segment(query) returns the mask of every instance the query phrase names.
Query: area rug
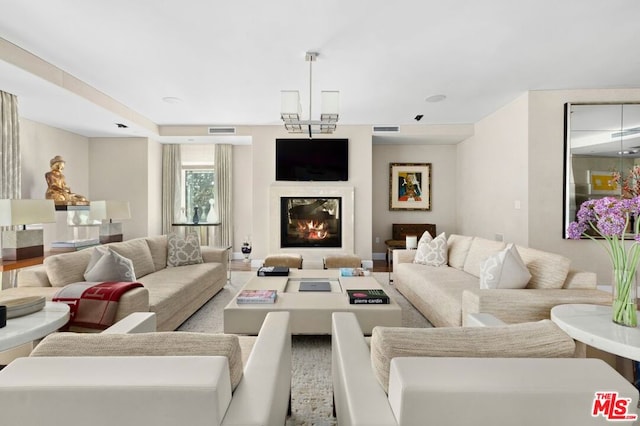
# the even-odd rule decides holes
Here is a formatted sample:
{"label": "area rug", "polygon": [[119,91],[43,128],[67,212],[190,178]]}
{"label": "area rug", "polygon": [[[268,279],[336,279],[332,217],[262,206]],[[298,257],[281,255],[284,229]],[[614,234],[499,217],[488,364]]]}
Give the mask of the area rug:
{"label": "area rug", "polygon": [[[287,426],[326,425],[336,425],[336,420],[332,414],[331,355],[331,336],[292,336],[292,414],[287,421]],[[213,298],[181,325],[177,330],[210,333],[221,333],[223,329],[223,308],[255,272],[243,271],[232,271],[231,281]],[[402,308],[402,318],[403,326],[412,327],[430,327],[431,325],[389,282],[389,274],[380,272],[372,274],[385,290]]]}

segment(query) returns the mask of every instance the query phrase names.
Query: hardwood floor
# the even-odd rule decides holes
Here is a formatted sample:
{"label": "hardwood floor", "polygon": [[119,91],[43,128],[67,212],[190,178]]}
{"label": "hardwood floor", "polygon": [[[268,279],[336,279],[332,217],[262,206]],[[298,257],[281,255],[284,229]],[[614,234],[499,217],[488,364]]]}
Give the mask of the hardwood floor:
{"label": "hardwood floor", "polygon": [[[231,271],[251,271],[250,262],[245,262],[242,260],[231,260]],[[373,272],[388,272],[387,262],[384,260],[373,260]]]}

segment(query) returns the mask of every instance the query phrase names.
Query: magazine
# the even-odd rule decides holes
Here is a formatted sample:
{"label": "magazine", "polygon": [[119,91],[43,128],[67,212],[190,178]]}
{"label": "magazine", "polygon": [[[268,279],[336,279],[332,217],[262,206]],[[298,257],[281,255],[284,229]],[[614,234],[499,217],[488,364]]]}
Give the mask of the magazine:
{"label": "magazine", "polygon": [[388,296],[382,289],[364,289],[360,290],[347,290],[348,295],[350,304],[389,304],[390,300]]}
{"label": "magazine", "polygon": [[239,304],[262,303],[274,303],[276,299],[277,295],[277,290],[243,290],[237,295],[236,302]]}

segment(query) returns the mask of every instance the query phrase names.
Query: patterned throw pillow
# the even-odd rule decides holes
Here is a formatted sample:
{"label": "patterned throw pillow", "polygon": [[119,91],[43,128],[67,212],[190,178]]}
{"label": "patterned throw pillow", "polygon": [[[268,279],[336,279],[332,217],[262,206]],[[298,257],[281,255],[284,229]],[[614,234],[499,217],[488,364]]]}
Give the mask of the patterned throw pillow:
{"label": "patterned throw pillow", "polygon": [[174,233],[168,235],[167,267],[172,267],[203,263],[203,260],[200,248],[200,242],[197,234],[193,233],[189,233],[184,237],[181,236]]}
{"label": "patterned throw pillow", "polygon": [[84,273],[84,280],[91,282],[133,282],[137,280],[134,272],[133,263],[131,260],[117,253],[107,246],[96,247],[93,252],[90,260]]}
{"label": "patterned throw pillow", "polygon": [[480,266],[480,289],[524,289],[532,277],[527,267],[521,258],[514,244],[509,244],[505,249],[489,257],[482,262]]}
{"label": "patterned throw pillow", "polygon": [[414,260],[414,263],[422,264],[430,266],[445,266],[447,263],[447,241],[444,231],[434,239],[430,240],[426,237],[423,241],[424,233],[422,238],[421,237]]}

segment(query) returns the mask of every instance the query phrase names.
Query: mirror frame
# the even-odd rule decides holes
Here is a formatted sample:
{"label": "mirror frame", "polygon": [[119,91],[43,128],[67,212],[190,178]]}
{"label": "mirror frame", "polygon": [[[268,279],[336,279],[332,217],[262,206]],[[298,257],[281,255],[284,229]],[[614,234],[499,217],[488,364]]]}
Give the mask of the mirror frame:
{"label": "mirror frame", "polygon": [[[640,102],[612,102],[570,103],[564,105],[563,209],[563,227],[562,231],[563,239],[567,239],[567,226],[576,219],[575,215],[584,200],[601,198],[605,196],[622,196],[622,190],[611,183],[609,174],[616,172],[621,174],[622,181],[627,174],[627,168],[631,168],[635,164],[640,165]],[[576,146],[572,126],[572,114],[576,112],[574,107],[594,107],[594,111],[599,109],[614,111],[613,107],[619,107],[620,111],[618,117],[620,125],[616,127],[589,128],[576,130],[579,131],[590,132],[599,137],[598,132],[602,133],[606,132],[611,134],[611,138],[607,143]],[[585,154],[581,155],[593,164],[593,159],[602,158],[602,166],[594,166],[582,171],[585,175],[584,182],[578,183],[574,172],[574,160],[572,148],[584,150],[587,146],[592,147],[599,146],[602,150],[606,145],[610,149],[601,156]],[[638,142],[634,143],[634,149],[624,150],[624,141],[636,139],[635,134],[637,134]],[[630,112],[632,119],[626,124],[625,106],[633,107]],[[594,123],[598,123],[600,118],[605,123],[603,116],[590,116]],[[598,188],[594,189],[594,182],[605,182]],[[576,189],[583,185],[586,191],[580,192]],[[614,151],[612,145],[619,142],[619,146]],[[637,113],[638,119],[637,123],[632,122]],[[624,163],[630,161],[630,165],[625,167]],[[598,181],[597,177],[603,178]]]}

